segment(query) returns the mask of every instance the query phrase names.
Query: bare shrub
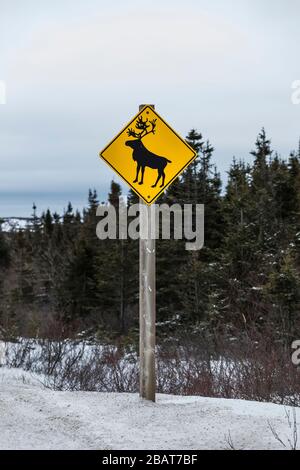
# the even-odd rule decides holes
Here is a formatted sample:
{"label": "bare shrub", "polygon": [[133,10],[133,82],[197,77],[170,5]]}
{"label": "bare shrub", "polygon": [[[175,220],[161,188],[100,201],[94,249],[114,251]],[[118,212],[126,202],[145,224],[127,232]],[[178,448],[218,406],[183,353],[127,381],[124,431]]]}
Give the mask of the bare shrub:
{"label": "bare shrub", "polygon": [[213,346],[209,340],[206,346],[201,342],[197,346],[197,338],[182,339],[174,346],[171,341],[165,343],[158,348],[158,390],[164,393],[172,393],[253,400],[272,402],[294,406],[300,406],[300,380],[299,371],[291,362],[290,351],[284,344],[278,341],[267,332],[258,332],[253,330],[241,337],[230,337],[226,335],[215,338]]}
{"label": "bare shrub", "polygon": [[296,413],[296,409],[292,407],[292,410],[287,410],[285,407],[285,413],[289,428],[290,432],[290,436],[286,437],[286,441],[281,437],[279,435],[272,423],[268,422],[269,426],[270,429],[274,437],[284,448],[288,448],[291,450],[297,450],[298,436],[298,429]]}
{"label": "bare shrub", "polygon": [[[271,402],[293,406],[300,406],[300,383],[299,370],[292,364],[289,350],[281,343],[274,340],[263,333],[248,332],[242,337],[219,336],[212,341],[212,338],[200,339],[196,336],[165,340],[157,346],[157,390],[161,393],[242,399]],[[138,390],[138,356],[133,348],[120,345],[102,345],[81,340],[63,338],[55,340],[47,339],[22,339],[8,347],[6,351],[6,363],[12,367],[19,367],[40,374],[45,385],[55,390],[81,390],[115,392],[134,392]]]}
{"label": "bare shrub", "polygon": [[233,442],[230,430],[227,435],[225,433],[225,440],[227,447],[228,450],[236,450],[236,449]]}
{"label": "bare shrub", "polygon": [[138,377],[136,357],[131,353],[115,346],[108,345],[104,346],[98,345],[91,345],[83,341],[77,341],[66,339],[53,341],[49,340],[41,340],[23,339],[13,344],[10,344],[6,351],[6,364],[10,367],[20,367],[40,375],[42,383],[47,387],[56,390],[77,390],[113,392],[136,391]]}

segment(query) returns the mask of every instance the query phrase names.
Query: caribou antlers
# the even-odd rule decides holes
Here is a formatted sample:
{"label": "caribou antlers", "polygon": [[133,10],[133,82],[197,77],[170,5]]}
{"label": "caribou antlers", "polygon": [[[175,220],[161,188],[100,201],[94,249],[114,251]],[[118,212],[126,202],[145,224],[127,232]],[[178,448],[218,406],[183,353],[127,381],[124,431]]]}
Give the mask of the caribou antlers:
{"label": "caribou antlers", "polygon": [[[148,121],[148,118],[144,121],[142,116],[139,116],[137,120],[135,125],[136,129],[141,130],[141,132],[137,132],[135,131],[131,128],[129,128],[127,132],[128,136],[131,136],[136,138],[140,140],[141,139],[147,135],[151,133],[155,134],[156,120],[158,119],[153,119],[152,121]],[[150,131],[148,128],[151,127]]]}

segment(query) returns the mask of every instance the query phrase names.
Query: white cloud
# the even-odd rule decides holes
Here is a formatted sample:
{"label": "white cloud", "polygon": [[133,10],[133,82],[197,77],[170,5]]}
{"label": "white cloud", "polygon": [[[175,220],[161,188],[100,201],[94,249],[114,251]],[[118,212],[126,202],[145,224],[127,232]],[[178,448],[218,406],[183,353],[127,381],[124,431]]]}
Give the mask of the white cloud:
{"label": "white cloud", "polygon": [[[225,172],[233,154],[246,157],[262,124],[274,135],[274,145],[287,154],[298,138],[299,107],[290,105],[291,83],[299,77],[298,52],[300,30],[296,27],[295,2],[274,2],[215,0],[211,2],[199,0],[173,1],[141,3],[135,0],[109,2],[90,0],[83,1],[55,0],[49,3],[35,0],[0,2],[6,4],[0,19],[0,76],[6,79],[9,90],[8,105],[0,107],[0,158],[2,170],[0,177],[0,190],[17,187],[26,189],[77,188],[89,185],[108,186],[112,173],[98,162],[97,153],[136,111],[139,102],[155,102],[158,111],[183,135],[192,127],[197,127],[217,146],[216,157],[219,167]],[[284,22],[280,17],[280,11],[284,12]]]}
{"label": "white cloud", "polygon": [[59,27],[49,26],[38,32],[32,41],[24,45],[13,58],[10,66],[11,78],[22,76],[22,80],[37,83],[41,81],[54,81],[54,83],[65,83],[70,80],[95,82],[100,79],[104,84],[125,80],[134,86],[151,86],[153,82],[164,84],[170,81],[175,83],[181,80],[192,81],[199,79],[207,83],[214,79],[216,72],[233,67],[241,70],[249,64],[249,56],[252,46],[242,29],[219,18],[200,12],[191,15],[189,11],[175,11],[166,15],[159,15],[154,11],[145,17],[143,13],[129,12],[128,16],[105,13],[97,16],[91,21],[84,23],[77,22]]}

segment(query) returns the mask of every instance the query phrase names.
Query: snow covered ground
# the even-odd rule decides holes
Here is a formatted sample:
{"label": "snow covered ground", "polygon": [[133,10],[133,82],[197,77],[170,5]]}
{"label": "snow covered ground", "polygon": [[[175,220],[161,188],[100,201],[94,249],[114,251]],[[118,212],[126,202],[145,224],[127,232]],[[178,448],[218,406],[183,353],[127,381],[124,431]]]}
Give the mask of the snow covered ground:
{"label": "snow covered ground", "polygon": [[[187,449],[197,450],[206,449],[227,449],[229,432],[235,449],[278,449],[283,448],[271,432],[268,422],[272,424],[284,442],[292,438],[292,432],[288,425],[284,407],[279,405],[236,400],[160,395],[155,404],[142,401],[136,394],[99,393],[95,392],[61,392],[46,390],[41,384],[38,377],[20,370],[1,367],[0,372],[0,449],[97,449],[101,450],[136,449],[158,450]],[[299,423],[300,412],[297,417]]]}
{"label": "snow covered ground", "polygon": [[13,230],[24,230],[28,225],[29,227],[32,223],[32,219],[28,218],[23,218],[14,217],[10,218],[3,218],[4,222],[2,224],[1,228],[3,232],[9,232]]}

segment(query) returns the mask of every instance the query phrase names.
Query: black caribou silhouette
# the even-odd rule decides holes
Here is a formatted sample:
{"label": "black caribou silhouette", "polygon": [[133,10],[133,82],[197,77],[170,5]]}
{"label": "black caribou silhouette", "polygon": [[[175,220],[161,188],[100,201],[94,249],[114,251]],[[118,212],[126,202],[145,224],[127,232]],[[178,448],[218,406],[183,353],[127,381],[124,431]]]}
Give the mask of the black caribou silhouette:
{"label": "black caribou silhouette", "polygon": [[162,183],[160,187],[164,187],[165,178],[165,174],[164,170],[167,164],[172,162],[164,157],[156,155],[148,150],[144,145],[142,141],[142,138],[151,133],[155,134],[156,120],[148,121],[148,117],[145,121],[141,115],[137,120],[135,127],[141,132],[137,132],[130,128],[127,132],[128,136],[136,137],[134,140],[126,140],[125,145],[133,148],[132,156],[134,161],[137,163],[136,176],[134,183],[138,182],[139,173],[141,169],[141,178],[138,184],[142,185],[144,181],[144,172],[146,167],[158,170],[158,175],[155,184],[152,185],[154,188],[162,177]]}

